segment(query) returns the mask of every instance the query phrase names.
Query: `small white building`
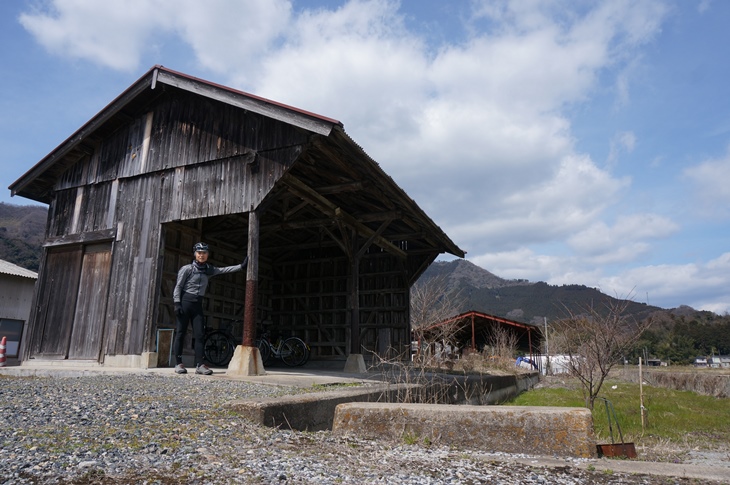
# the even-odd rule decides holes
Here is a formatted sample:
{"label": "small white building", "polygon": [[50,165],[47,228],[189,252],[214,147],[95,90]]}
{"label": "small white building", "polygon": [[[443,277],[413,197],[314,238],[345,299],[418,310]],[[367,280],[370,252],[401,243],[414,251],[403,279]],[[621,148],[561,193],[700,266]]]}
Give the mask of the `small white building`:
{"label": "small white building", "polygon": [[719,356],[721,355],[715,356],[713,355],[707,359],[709,367],[716,368],[723,368],[730,367],[730,356]]}
{"label": "small white building", "polygon": [[543,355],[536,356],[534,360],[536,360],[541,374],[546,375],[549,373],[550,375],[565,374],[570,373],[570,361],[571,357],[568,355],[554,355],[549,356]]}
{"label": "small white building", "polygon": [[6,337],[6,365],[17,365],[19,361],[20,344],[27,328],[27,323],[30,315],[35,285],[37,278],[37,273],[0,259],[0,338]]}

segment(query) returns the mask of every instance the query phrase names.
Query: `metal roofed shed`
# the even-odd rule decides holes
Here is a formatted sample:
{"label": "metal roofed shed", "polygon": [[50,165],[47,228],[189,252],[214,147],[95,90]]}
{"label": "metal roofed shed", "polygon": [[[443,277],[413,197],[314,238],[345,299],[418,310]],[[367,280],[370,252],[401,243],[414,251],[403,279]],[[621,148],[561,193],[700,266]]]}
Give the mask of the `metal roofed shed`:
{"label": "metal roofed shed", "polygon": [[524,323],[476,311],[468,311],[461,314],[426,327],[420,331],[427,340],[439,335],[444,327],[449,327],[448,332],[461,348],[467,348],[473,351],[480,351],[488,344],[490,331],[496,325],[504,328],[516,336],[517,350],[521,351],[530,356],[538,352],[534,352],[535,345],[538,345],[541,337],[540,328],[536,325]]}
{"label": "metal roofed shed", "polygon": [[33,298],[37,275],[37,273],[4,260],[0,260],[0,338],[7,337],[5,353],[7,365],[17,365],[20,357],[20,346],[27,332],[27,326]]}
{"label": "metal roofed shed", "polygon": [[464,257],[464,253],[377,164],[345,132],[339,121],[179,73],[156,65],[9,187],[12,194],[49,204],[47,231],[24,359],[78,360],[128,366],[168,365],[152,362],[158,330],[174,327],[172,295],[177,269],[190,261],[192,244],[202,239],[211,246],[211,264],[222,266],[239,263],[246,254],[250,257],[248,271],[212,279],[205,305],[209,328],[227,327],[244,343],[252,341],[258,327],[264,325],[278,333],[300,337],[311,345],[313,360],[344,360],[351,354],[399,354],[410,344],[409,287],[440,253]]}
{"label": "metal roofed shed", "polygon": [[37,273],[4,260],[0,260],[0,274],[20,277],[34,280],[38,277]]}

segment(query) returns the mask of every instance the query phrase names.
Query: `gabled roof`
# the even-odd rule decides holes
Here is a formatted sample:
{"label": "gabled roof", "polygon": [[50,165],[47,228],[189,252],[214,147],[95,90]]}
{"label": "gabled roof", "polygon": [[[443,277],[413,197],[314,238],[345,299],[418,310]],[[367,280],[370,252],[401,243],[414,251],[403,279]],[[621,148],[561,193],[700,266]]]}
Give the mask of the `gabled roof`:
{"label": "gabled roof", "polygon": [[38,274],[30,270],[26,269],[4,260],[0,260],[0,274],[4,274],[32,279],[37,279]]}
{"label": "gabled roof", "polygon": [[39,179],[55,180],[55,176],[60,174],[67,165],[57,166],[59,162],[73,152],[86,153],[93,151],[93,140],[101,138],[129,119],[129,113],[136,111],[136,107],[145,104],[158,95],[160,85],[167,85],[191,92],[303,128],[327,136],[335,126],[343,127],[339,121],[257,96],[197,78],[156,65],[152,68],[92,118],[17,180],[10,185],[11,195],[19,195],[45,203],[51,202],[41,194],[29,188],[31,183],[37,183]]}
{"label": "gabled roof", "polygon": [[[311,160],[316,157],[317,163],[302,163],[292,172],[297,178],[289,177],[283,181],[288,190],[302,194],[317,205],[317,199],[333,207],[323,207],[323,213],[335,211],[340,207],[347,205],[358,211],[334,215],[347,219],[353,214],[363,214],[374,208],[370,204],[374,197],[378,199],[381,214],[386,213],[383,204],[387,205],[392,218],[403,221],[405,213],[408,224],[390,224],[378,220],[368,221],[370,227],[363,227],[362,222],[348,219],[350,223],[380,241],[380,245],[388,247],[388,241],[416,237],[429,247],[428,254],[433,253],[433,248],[461,257],[465,254],[380,167],[368,154],[346,134],[340,121],[177,72],[158,65],[153,67],[138,80],[10,186],[11,193],[45,203],[52,202],[54,186],[67,169],[87,155],[93,153],[98,144],[139,115],[166,90],[180,90],[251,112],[288,124],[312,134],[308,148],[300,157]],[[347,204],[335,194],[328,194],[328,201],[310,190],[318,185],[341,186],[344,182],[336,177],[338,169],[361,178],[366,182],[359,187],[360,192],[347,192],[341,188],[341,198],[349,197]],[[297,180],[306,182],[304,187],[295,187]],[[379,234],[387,225],[389,234]],[[397,253],[399,249],[391,245],[391,250]]]}
{"label": "gabled roof", "polygon": [[538,325],[520,322],[492,315],[477,311],[468,311],[463,313],[426,327],[425,331],[464,320],[465,321],[474,318],[474,319],[485,320],[493,322],[530,330],[539,329]]}
{"label": "gabled roof", "polygon": [[540,327],[536,325],[527,323],[520,322],[476,311],[468,311],[461,314],[426,327],[423,330],[423,335],[427,337],[439,334],[439,329],[450,326],[449,331],[455,338],[463,343],[470,340],[472,348],[476,349],[476,341],[485,341],[485,334],[489,328],[495,324],[509,327],[521,334],[517,345],[524,350],[532,351],[533,344],[531,334],[536,331],[536,337],[540,338],[539,331]]}

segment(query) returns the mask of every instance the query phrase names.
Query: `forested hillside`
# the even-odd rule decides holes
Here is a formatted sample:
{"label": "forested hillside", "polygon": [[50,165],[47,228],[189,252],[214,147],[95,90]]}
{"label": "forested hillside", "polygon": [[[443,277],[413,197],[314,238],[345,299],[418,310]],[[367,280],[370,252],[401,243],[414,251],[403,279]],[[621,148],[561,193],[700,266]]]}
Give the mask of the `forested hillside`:
{"label": "forested hillside", "polygon": [[[445,278],[448,286],[459,290],[463,302],[461,306],[463,311],[474,310],[523,322],[541,324],[544,318],[551,320],[565,318],[572,314],[583,313],[586,308],[600,308],[606,301],[614,298],[595,289],[581,285],[565,285],[559,286],[549,285],[543,282],[532,283],[526,280],[508,280],[500,278],[466,260],[456,260],[449,262],[434,262],[422,276],[419,282],[423,282],[435,277]],[[631,302],[627,311],[638,319],[642,319],[661,308],[637,302]]]}
{"label": "forested hillside", "polygon": [[33,271],[38,271],[41,253],[41,248],[43,243],[48,209],[44,206],[23,206],[4,203],[0,203],[0,259],[4,260]]}

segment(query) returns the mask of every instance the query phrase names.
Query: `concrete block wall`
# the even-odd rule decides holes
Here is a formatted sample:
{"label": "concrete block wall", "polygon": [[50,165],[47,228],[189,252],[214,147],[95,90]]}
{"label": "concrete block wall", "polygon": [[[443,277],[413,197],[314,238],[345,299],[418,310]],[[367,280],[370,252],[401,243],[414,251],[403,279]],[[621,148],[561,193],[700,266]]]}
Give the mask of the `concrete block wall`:
{"label": "concrete block wall", "polygon": [[343,403],[358,402],[389,401],[395,393],[402,392],[413,385],[400,385],[376,386],[367,386],[338,391],[327,391],[283,396],[276,398],[250,399],[232,401],[226,404],[227,408],[258,424],[273,427],[280,427],[303,431],[319,431],[332,429],[332,422],[336,406]]}
{"label": "concrete block wall", "polygon": [[589,458],[596,457],[596,445],[591,412],[585,408],[506,406],[488,406],[420,404],[366,403],[344,403],[336,407],[332,430],[337,434],[350,434],[365,438],[417,442],[466,447],[491,452],[519,453]]}

